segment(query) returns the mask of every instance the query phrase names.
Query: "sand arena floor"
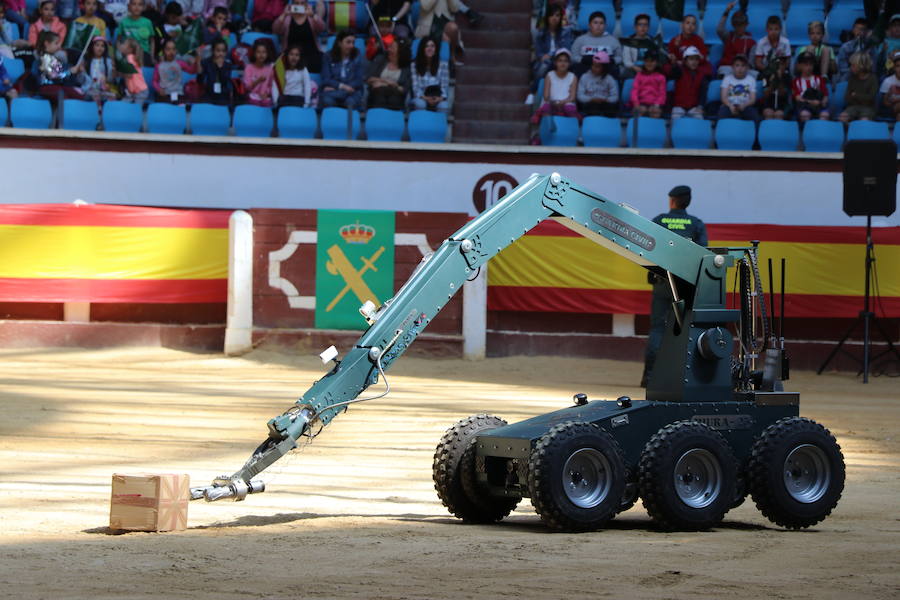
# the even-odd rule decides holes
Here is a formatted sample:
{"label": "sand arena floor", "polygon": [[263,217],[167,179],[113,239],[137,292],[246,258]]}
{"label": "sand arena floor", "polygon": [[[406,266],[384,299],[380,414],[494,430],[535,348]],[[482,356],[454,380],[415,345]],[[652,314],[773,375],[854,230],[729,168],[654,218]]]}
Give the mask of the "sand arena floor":
{"label": "sand arena floor", "polygon": [[721,527],[706,533],[664,533],[654,530],[641,505],[617,517],[607,530],[581,535],[548,533],[526,499],[508,519],[496,526],[463,525],[445,512],[432,489],[431,462],[435,444],[446,427],[469,414],[488,411],[513,421],[568,405],[574,392],[585,392],[592,398],[641,397],[637,363],[550,358],[504,358],[475,363],[404,358],[392,371],[393,394],[386,399],[358,406],[338,418],[311,446],[275,465],[267,477],[270,491],[238,503],[191,503],[187,532],[111,534],[107,531],[110,475],[114,472],[187,472],[196,486],[236,469],[265,435],[265,421],[286,409],[324,370],[316,358],[259,352],[237,359],[156,349],[0,351],[0,583],[7,598],[364,598],[368,599],[565,598],[900,598],[900,387],[897,379],[875,378],[866,387],[849,374],[796,373],[788,388],[802,391],[802,413],[829,426],[842,445],[849,470],[845,493],[834,515],[810,531],[788,532],[767,523],[750,501],[728,514]]}

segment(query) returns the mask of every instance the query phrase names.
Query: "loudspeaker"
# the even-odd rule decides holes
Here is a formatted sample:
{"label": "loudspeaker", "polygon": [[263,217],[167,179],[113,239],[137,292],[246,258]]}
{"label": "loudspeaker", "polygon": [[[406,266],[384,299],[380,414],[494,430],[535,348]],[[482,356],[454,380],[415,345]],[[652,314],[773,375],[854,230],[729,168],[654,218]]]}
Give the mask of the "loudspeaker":
{"label": "loudspeaker", "polygon": [[843,211],[850,216],[890,216],[896,209],[897,165],[897,145],[891,140],[853,140],[846,143],[844,150],[843,189]]}

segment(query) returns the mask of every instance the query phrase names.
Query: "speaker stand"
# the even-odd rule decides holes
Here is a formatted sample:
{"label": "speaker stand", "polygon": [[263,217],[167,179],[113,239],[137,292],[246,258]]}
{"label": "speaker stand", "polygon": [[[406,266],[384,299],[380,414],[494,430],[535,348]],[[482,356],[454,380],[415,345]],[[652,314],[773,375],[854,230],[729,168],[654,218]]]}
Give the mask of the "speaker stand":
{"label": "speaker stand", "polygon": [[[900,353],[894,345],[879,319],[870,308],[870,292],[871,274],[874,268],[874,244],[872,240],[871,215],[867,215],[866,240],[865,275],[864,309],[859,314],[857,319],[846,332],[819,368],[816,374],[821,374],[836,355],[841,351],[861,365],[859,373],[863,373],[863,383],[868,383],[869,367],[872,362],[887,354],[893,353],[900,362]],[[861,323],[863,327],[863,356],[861,360],[843,348],[844,344],[856,330]],[[874,356],[870,356],[870,323],[873,324],[887,344],[887,349]]]}

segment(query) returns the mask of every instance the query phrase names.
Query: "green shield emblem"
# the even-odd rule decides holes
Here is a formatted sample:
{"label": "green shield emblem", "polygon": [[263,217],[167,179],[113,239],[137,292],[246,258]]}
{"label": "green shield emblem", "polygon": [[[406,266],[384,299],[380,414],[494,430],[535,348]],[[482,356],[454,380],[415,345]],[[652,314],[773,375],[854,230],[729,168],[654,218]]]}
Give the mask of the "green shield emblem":
{"label": "green shield emblem", "polygon": [[391,211],[319,210],[317,214],[317,235],[315,288],[316,292],[315,327],[330,329],[364,329],[368,326],[358,311],[359,307],[369,299],[378,307],[393,295],[394,287],[394,249],[395,213]]}

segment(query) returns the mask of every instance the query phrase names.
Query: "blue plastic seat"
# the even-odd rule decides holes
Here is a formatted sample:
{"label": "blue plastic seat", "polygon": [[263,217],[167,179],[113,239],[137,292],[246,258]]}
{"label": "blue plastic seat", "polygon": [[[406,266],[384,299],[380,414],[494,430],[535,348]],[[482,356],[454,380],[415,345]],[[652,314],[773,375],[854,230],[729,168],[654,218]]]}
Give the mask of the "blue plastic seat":
{"label": "blue plastic seat", "polygon": [[153,86],[154,67],[144,66],[141,70],[148,88],[149,93],[148,98],[149,101],[155,101],[156,97],[156,92]]}
{"label": "blue plastic seat", "polygon": [[847,132],[847,140],[886,139],[890,138],[888,125],[886,122],[858,120],[850,123]]}
{"label": "blue plastic seat", "polygon": [[654,36],[659,23],[658,19],[656,15],[654,2],[650,1],[629,0],[623,3],[623,8],[619,19],[621,35],[623,37],[628,37],[634,34],[634,21],[637,15],[642,14],[646,14],[651,17],[649,29],[649,35]]}
{"label": "blue plastic seat", "polygon": [[6,101],[0,98],[0,127],[6,127],[8,122],[8,107]]}
{"label": "blue plastic seat", "polygon": [[765,151],[797,151],[800,137],[798,125],[796,121],[790,121],[775,119],[769,119],[761,122],[759,126],[758,135],[758,139],[761,149]]}
{"label": "blue plastic seat", "polygon": [[191,133],[195,135],[226,136],[230,125],[230,116],[228,108],[225,106],[209,104],[194,104],[191,109],[190,114],[190,125]]}
{"label": "blue plastic seat", "polygon": [[104,104],[102,114],[102,119],[104,130],[109,131],[135,133],[140,131],[143,119],[142,105],[121,101],[109,101]]}
{"label": "blue plastic seat", "polygon": [[70,99],[64,99],[62,107],[62,115],[60,121],[60,128],[69,130],[95,131],[99,124],[99,116],[98,105],[94,102]]}
{"label": "blue plastic seat", "polygon": [[754,121],[727,118],[718,120],[715,134],[716,147],[721,150],[751,150],[755,140],[756,130]]}
{"label": "blue plastic seat", "polygon": [[425,142],[442,143],[446,141],[447,129],[447,116],[442,113],[425,110],[416,110],[409,113],[408,128],[410,141],[415,142]]}
{"label": "blue plastic seat", "polygon": [[587,31],[589,28],[589,17],[592,12],[601,11],[606,15],[606,32],[612,34],[616,24],[616,11],[612,0],[583,0],[580,4],[577,21],[577,28],[581,31]]}
{"label": "blue plastic seat", "polygon": [[12,100],[10,114],[12,126],[18,128],[46,129],[50,127],[52,119],[52,109],[49,101],[45,99],[19,97]]}
{"label": "blue plastic seat", "polygon": [[270,137],[274,123],[273,115],[271,109],[254,105],[246,104],[235,107],[234,120],[233,124],[235,135],[239,137]]}
{"label": "blue plastic seat", "polygon": [[574,117],[552,116],[544,116],[540,124],[541,140],[543,145],[548,146],[576,146],[579,133],[579,126],[578,119]]}
{"label": "blue plastic seat", "polygon": [[[326,107],[321,114],[321,128],[323,139],[337,139],[342,140],[351,139],[355,139],[359,136],[360,122],[359,113],[342,107]],[[348,125],[351,129],[348,132]]]}
{"label": "blue plastic seat", "polygon": [[149,105],[147,109],[147,130],[150,133],[161,134],[184,134],[186,127],[186,111],[184,106],[165,103],[155,103]]}
{"label": "blue plastic seat", "polygon": [[[439,59],[442,61],[450,61],[450,49],[449,44],[442,42],[439,48]],[[414,39],[410,47],[411,55],[414,60],[417,55],[418,49],[422,39]]]}
{"label": "blue plastic seat", "polygon": [[893,139],[898,146],[899,148],[900,146],[900,127],[899,127],[895,125],[893,132]]}
{"label": "blue plastic seat", "polygon": [[[661,18],[658,19],[663,40],[667,42],[676,36],[681,32],[681,22],[668,19]],[[685,14],[692,14],[687,9],[685,6]]]}
{"label": "blue plastic seat", "polygon": [[707,105],[716,102],[721,102],[721,84],[722,80],[714,79],[709,82],[707,89],[706,102]]}
{"label": "blue plastic seat", "polygon": [[366,122],[365,126],[367,139],[370,141],[399,141],[402,139],[404,127],[404,116],[402,111],[392,110],[381,108],[371,108],[366,114]]}
{"label": "blue plastic seat", "polygon": [[307,107],[298,107],[288,106],[279,109],[277,122],[279,137],[285,138],[302,139],[311,139],[315,137],[318,124],[315,109]]}
{"label": "blue plastic seat", "polygon": [[15,83],[25,72],[24,62],[20,59],[3,58],[3,65],[6,69],[11,83]]}
{"label": "blue plastic seat", "polygon": [[724,45],[720,43],[708,45],[709,54],[708,59],[711,64],[712,64],[714,71],[718,68],[718,65],[722,58],[724,51]]}
{"label": "blue plastic seat", "polygon": [[277,53],[280,52],[280,41],[278,36],[274,34],[249,31],[242,34],[240,40],[243,43],[252,46],[257,39],[267,39],[271,40]]}
{"label": "blue plastic seat", "polygon": [[631,91],[633,87],[634,79],[630,78],[623,81],[621,92],[621,102],[622,106],[626,105],[630,100]]}
{"label": "blue plastic seat", "polygon": [[[626,128],[626,145],[630,147],[645,148],[664,148],[666,139],[665,122],[663,119],[644,117],[629,119]],[[637,143],[634,142],[634,127],[637,120]]]}
{"label": "blue plastic seat", "polygon": [[865,18],[865,11],[862,2],[844,0],[838,2],[832,7],[827,16],[826,21],[827,40],[832,43],[838,43],[840,40],[840,35],[842,31],[848,31],[852,29],[853,24],[857,18]]}
{"label": "blue plastic seat", "polygon": [[621,147],[622,130],[621,125],[618,119],[614,118],[599,116],[588,116],[583,119],[582,126],[582,138],[585,147]]}
{"label": "blue plastic seat", "polygon": [[815,21],[825,22],[824,8],[821,2],[818,7],[812,6],[797,6],[797,2],[792,2],[784,27],[783,34],[794,44],[808,43],[808,26],[810,22]]}
{"label": "blue plastic seat", "polygon": [[835,121],[815,120],[810,120],[804,126],[802,136],[803,143],[806,151],[815,152],[840,152],[844,141],[844,131],[843,124]]}
{"label": "blue plastic seat", "polygon": [[833,117],[837,117],[845,108],[845,97],[849,81],[843,81],[836,84],[834,91],[829,96],[828,110]]}
{"label": "blue plastic seat", "polygon": [[710,149],[712,140],[712,131],[711,122],[703,119],[698,119],[687,117],[681,117],[672,121],[671,134],[673,147],[677,149],[694,149],[705,150]]}

